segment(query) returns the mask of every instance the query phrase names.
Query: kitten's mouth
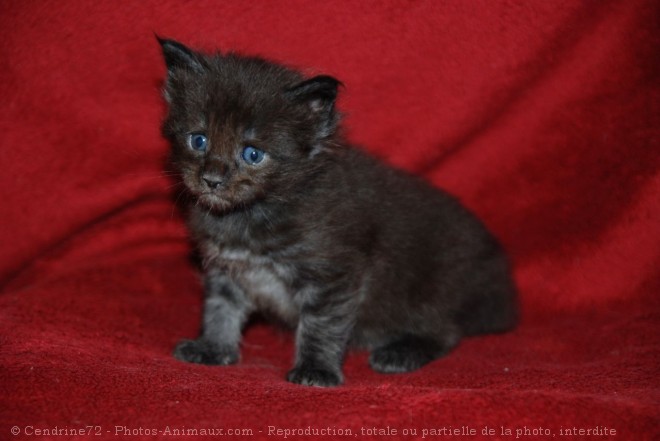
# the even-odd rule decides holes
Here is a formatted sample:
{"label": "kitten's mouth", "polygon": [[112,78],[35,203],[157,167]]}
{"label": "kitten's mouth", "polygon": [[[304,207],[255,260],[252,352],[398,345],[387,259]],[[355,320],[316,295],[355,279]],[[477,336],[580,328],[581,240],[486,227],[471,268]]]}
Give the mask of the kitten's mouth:
{"label": "kitten's mouth", "polygon": [[227,210],[231,207],[231,203],[226,199],[221,197],[215,193],[209,192],[204,192],[199,194],[197,198],[199,203],[211,209],[221,211]]}

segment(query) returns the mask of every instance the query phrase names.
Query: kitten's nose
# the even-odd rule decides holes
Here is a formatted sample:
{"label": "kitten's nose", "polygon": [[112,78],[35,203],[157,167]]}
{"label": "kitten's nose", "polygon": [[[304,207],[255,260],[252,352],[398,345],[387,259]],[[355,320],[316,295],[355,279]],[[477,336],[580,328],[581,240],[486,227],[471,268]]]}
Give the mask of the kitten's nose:
{"label": "kitten's nose", "polygon": [[204,182],[208,188],[212,190],[215,190],[222,186],[227,180],[229,169],[225,162],[219,158],[213,157],[209,157],[204,163],[199,175],[203,186]]}
{"label": "kitten's nose", "polygon": [[207,173],[202,176],[202,179],[207,185],[210,189],[217,189],[223,182],[222,178],[220,176],[213,174]]}

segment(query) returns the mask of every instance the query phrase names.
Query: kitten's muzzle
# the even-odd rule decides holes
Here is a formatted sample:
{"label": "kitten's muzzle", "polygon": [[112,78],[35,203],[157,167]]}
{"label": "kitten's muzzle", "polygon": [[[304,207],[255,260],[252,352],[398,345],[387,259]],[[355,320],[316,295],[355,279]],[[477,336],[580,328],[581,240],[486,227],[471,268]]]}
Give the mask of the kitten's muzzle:
{"label": "kitten's muzzle", "polygon": [[200,171],[200,183],[204,186],[211,190],[215,190],[222,186],[227,180],[227,175],[229,171],[227,164],[217,158],[211,157],[205,161]]}

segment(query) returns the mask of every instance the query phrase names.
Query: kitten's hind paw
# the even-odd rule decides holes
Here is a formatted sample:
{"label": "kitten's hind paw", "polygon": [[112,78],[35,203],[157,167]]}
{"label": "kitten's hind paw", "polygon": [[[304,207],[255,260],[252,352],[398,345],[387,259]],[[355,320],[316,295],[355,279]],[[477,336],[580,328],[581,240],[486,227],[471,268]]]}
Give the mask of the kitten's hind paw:
{"label": "kitten's hind paw", "polygon": [[431,340],[411,336],[399,339],[376,349],[371,354],[369,360],[370,366],[376,371],[382,373],[403,373],[418,369],[424,365],[445,354],[451,348],[444,348],[439,344]]}
{"label": "kitten's hind paw", "polygon": [[179,360],[192,363],[211,365],[227,365],[237,363],[239,359],[239,354],[238,350],[226,347],[220,347],[210,344],[203,340],[182,340],[178,343],[173,352],[173,356]]}
{"label": "kitten's hind paw", "polygon": [[306,386],[328,387],[337,386],[343,382],[343,378],[340,372],[336,372],[323,368],[303,364],[301,366],[293,368],[287,375],[287,380],[290,382]]}

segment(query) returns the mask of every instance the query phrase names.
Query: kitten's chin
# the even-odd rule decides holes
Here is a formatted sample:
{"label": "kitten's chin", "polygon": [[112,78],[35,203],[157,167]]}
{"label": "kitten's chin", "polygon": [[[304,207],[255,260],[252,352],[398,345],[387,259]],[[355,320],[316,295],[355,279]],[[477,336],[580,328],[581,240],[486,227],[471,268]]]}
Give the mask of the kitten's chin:
{"label": "kitten's chin", "polygon": [[233,205],[228,201],[226,199],[222,198],[215,194],[211,193],[201,193],[197,198],[199,205],[203,206],[213,211],[220,212],[225,212],[231,210]]}

